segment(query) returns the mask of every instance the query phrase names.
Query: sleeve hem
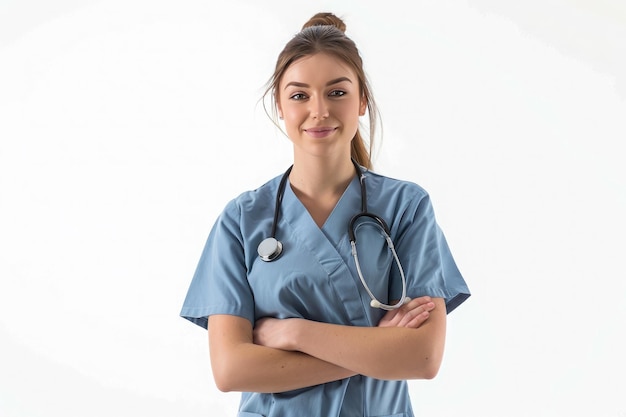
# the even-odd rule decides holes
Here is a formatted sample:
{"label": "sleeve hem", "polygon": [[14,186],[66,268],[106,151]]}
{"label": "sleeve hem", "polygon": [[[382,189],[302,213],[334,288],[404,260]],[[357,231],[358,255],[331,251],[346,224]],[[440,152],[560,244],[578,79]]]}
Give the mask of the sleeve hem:
{"label": "sleeve hem", "polygon": [[237,316],[246,319],[254,324],[254,315],[244,311],[236,311],[231,308],[226,309],[208,308],[199,308],[183,307],[180,316],[205,329],[208,329],[208,317],[212,315],[221,314]]}
{"label": "sleeve hem", "polygon": [[453,290],[437,288],[419,287],[407,289],[407,294],[412,294],[416,296],[428,296],[436,298],[444,298],[445,301],[447,314],[451,313],[455,309],[471,296],[470,292],[466,289],[460,290]]}

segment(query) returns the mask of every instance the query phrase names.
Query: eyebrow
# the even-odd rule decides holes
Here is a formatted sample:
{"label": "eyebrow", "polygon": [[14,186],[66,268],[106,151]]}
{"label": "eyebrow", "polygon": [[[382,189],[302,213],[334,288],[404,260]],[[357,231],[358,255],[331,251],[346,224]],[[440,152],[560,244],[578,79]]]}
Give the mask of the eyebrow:
{"label": "eyebrow", "polygon": [[[329,86],[345,81],[352,83],[352,81],[347,77],[340,77],[336,79],[334,79],[326,83],[326,86]],[[292,82],[287,83],[284,88],[285,89],[290,86],[292,86],[304,88],[310,87],[308,84],[295,81],[290,81]]]}

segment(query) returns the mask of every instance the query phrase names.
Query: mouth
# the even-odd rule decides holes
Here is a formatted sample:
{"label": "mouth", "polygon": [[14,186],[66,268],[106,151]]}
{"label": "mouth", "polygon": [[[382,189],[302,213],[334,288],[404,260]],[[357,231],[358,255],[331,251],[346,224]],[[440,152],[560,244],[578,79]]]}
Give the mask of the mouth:
{"label": "mouth", "polygon": [[334,132],[337,128],[333,127],[311,127],[313,128],[304,129],[305,132],[311,136],[317,138],[322,138],[328,136]]}

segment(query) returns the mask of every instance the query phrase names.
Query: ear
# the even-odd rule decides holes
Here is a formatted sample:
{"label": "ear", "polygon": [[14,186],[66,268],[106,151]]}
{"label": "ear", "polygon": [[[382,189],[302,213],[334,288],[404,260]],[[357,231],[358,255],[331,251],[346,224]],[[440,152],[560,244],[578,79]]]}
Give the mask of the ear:
{"label": "ear", "polygon": [[277,101],[276,106],[277,110],[279,118],[279,119],[283,120],[283,115],[282,108],[279,101],[278,103]]}
{"label": "ear", "polygon": [[359,110],[359,116],[364,116],[367,108],[367,100],[365,96],[364,95],[361,99]]}

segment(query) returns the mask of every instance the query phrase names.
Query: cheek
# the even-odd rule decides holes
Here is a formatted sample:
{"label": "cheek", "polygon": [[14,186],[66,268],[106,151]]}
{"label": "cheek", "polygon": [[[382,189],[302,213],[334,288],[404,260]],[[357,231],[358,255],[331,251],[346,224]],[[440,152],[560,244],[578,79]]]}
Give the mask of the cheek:
{"label": "cheek", "polygon": [[353,124],[358,124],[360,120],[360,114],[358,106],[351,106],[343,109],[340,117],[347,123],[352,125]]}
{"label": "cheek", "polygon": [[299,109],[295,106],[288,106],[283,109],[283,119],[286,125],[300,125],[304,117],[304,112]]}
{"label": "cheek", "polygon": [[285,131],[289,137],[295,137],[299,131],[299,128],[301,124],[298,118],[295,117],[293,113],[286,112],[283,116],[283,123]]}

